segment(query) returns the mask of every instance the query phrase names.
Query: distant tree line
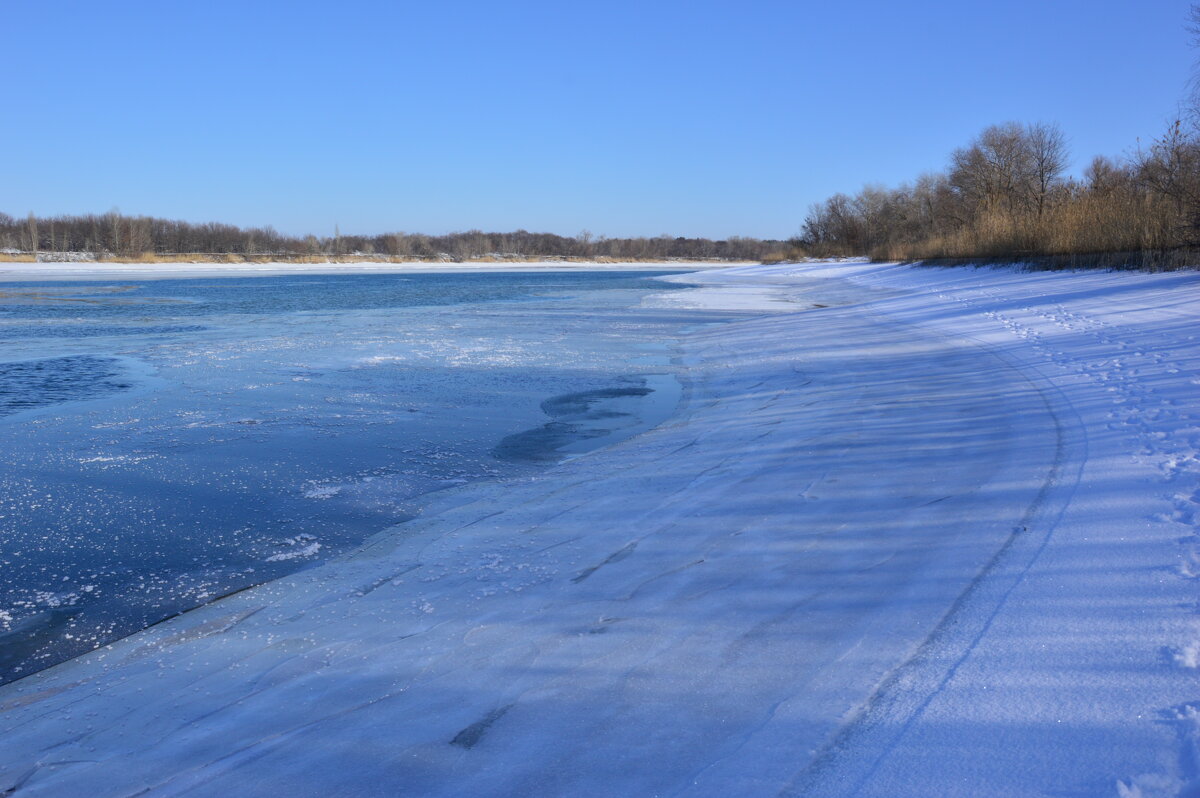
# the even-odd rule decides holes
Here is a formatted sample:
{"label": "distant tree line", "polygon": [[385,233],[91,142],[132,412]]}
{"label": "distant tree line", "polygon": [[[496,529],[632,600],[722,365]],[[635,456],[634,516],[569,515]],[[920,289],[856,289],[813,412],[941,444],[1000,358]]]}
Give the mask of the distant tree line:
{"label": "distant tree line", "polygon": [[246,228],[220,223],[194,223],[143,216],[127,216],[115,211],[98,215],[15,218],[0,212],[0,250],[16,253],[89,253],[98,258],[144,258],[156,256],[217,255],[300,257],[378,256],[398,259],[441,260],[548,258],[558,257],[647,260],[698,259],[760,260],[784,246],[784,242],[738,237],[721,240],[665,236],[628,238],[608,238],[584,232],[572,237],[521,230],[507,233],[490,233],[474,230],[435,236],[400,232],[377,235],[289,236],[268,227]]}
{"label": "distant tree line", "polygon": [[1055,125],[1008,123],[987,128],[975,140],[952,154],[947,169],[895,188],[867,186],[854,196],[837,194],[811,207],[795,245],[804,255],[866,255],[880,260],[1078,258],[1114,265],[1171,265],[1194,256],[1192,248],[1200,247],[1200,125],[1173,123],[1167,133],[1124,159],[1095,158],[1079,180],[1065,175],[1068,156],[1063,134]]}

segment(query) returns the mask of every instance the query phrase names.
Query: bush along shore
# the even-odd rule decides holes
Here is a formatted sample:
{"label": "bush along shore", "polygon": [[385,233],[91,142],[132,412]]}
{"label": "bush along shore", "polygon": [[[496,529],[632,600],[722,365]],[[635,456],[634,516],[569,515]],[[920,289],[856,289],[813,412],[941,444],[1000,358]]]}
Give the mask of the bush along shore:
{"label": "bush along shore", "polygon": [[1163,135],[1123,159],[1096,157],[1078,178],[1065,175],[1069,157],[1064,134],[1056,125],[1007,123],[987,128],[966,146],[953,152],[945,171],[924,175],[895,189],[869,185],[853,196],[840,193],[810,207],[801,235],[793,241],[788,257],[868,256],[872,259],[950,265],[969,263],[1022,263],[1034,268],[1138,268],[1156,270],[1195,266],[1200,254],[1200,125],[1177,121]]}

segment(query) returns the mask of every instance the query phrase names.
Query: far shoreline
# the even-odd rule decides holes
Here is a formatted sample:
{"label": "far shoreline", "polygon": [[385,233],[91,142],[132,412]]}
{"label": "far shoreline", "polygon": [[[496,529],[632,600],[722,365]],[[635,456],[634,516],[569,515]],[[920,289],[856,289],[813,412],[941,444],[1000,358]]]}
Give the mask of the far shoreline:
{"label": "far shoreline", "polygon": [[618,261],[511,261],[428,262],[416,261],[397,262],[371,261],[302,263],[294,262],[238,263],[198,262],[16,262],[0,263],[0,282],[41,282],[128,279],[142,280],[229,277],[257,277],[299,275],[459,273],[565,271],[678,271],[682,273],[754,265],[749,261]]}

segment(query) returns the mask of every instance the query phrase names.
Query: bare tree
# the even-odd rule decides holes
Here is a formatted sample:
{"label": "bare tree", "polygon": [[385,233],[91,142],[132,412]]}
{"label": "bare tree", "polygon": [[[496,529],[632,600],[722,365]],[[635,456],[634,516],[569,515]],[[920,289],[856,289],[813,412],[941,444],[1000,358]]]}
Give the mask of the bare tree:
{"label": "bare tree", "polygon": [[1035,181],[1034,167],[1025,129],[1021,124],[1011,122],[986,128],[969,147],[955,151],[949,176],[951,183],[963,196],[968,203],[979,210],[994,210],[1000,208],[1015,214],[1031,197],[1031,187]]}
{"label": "bare tree", "polygon": [[39,238],[37,220],[32,211],[28,214],[26,226],[26,244],[24,249],[36,255],[39,248]]}
{"label": "bare tree", "polygon": [[1186,231],[1185,236],[1190,242],[1200,241],[1200,140],[1185,130],[1181,121],[1176,121],[1166,133],[1145,150],[1139,150],[1135,159],[1135,167],[1139,181],[1149,190],[1169,199],[1175,208],[1181,229]]}
{"label": "bare tree", "polygon": [[1054,124],[1039,123],[1025,127],[1025,138],[1032,175],[1036,212],[1039,219],[1043,216],[1048,198],[1053,187],[1060,182],[1067,165],[1068,157],[1065,138],[1059,127]]}

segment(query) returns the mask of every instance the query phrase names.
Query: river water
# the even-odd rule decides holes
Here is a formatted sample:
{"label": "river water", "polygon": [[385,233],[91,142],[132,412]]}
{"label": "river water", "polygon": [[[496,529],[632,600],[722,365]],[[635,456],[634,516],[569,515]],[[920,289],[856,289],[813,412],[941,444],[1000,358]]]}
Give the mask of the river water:
{"label": "river water", "polygon": [[477,480],[530,478],[553,463],[645,430],[669,416],[680,396],[671,343],[686,326],[707,321],[702,313],[639,307],[644,296],[677,288],[644,272],[575,272],[181,278],[123,282],[0,283],[0,589],[0,682],[8,682],[236,590],[286,574],[346,551],[378,531],[416,516],[431,493]]}

